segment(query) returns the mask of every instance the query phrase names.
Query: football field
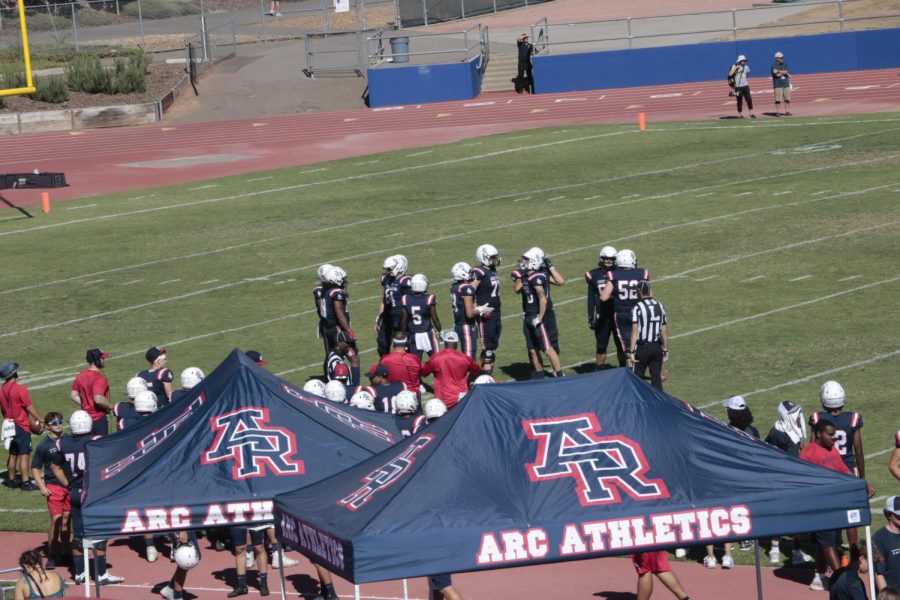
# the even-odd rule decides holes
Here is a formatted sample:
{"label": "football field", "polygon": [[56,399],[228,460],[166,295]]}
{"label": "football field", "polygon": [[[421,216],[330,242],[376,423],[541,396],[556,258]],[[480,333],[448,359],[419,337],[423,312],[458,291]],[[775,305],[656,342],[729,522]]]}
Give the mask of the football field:
{"label": "football field", "polygon": [[[660,124],[640,133],[632,126],[557,127],[488,137],[460,143],[57,204],[49,214],[26,218],[11,210],[0,212],[0,254],[6,261],[0,292],[5,314],[0,331],[1,360],[15,360],[39,412],[75,410],[67,391],[90,346],[110,352],[107,369],[114,401],[123,400],[126,379],[147,366],[143,354],[149,346],[166,347],[175,378],[188,365],[211,371],[234,347],[261,351],[273,372],[298,384],[321,372],[322,351],[311,293],[320,263],[339,264],[349,274],[349,309],[366,370],[376,359],[373,325],[380,295],[379,278],[384,257],[401,252],[409,258],[409,272],[427,274],[445,327],[452,322],[449,306],[450,267],[459,260],[475,264],[475,247],[487,242],[500,249],[504,329],[495,374],[500,380],[528,377],[520,307],[508,276],[524,249],[540,245],[569,283],[552,291],[560,330],[561,358],[569,376],[593,367],[595,343],[586,318],[584,271],[594,268],[602,245],[634,249],[640,267],[649,269],[656,297],[667,309],[671,342],[666,391],[724,419],[723,399],[735,393],[745,396],[763,437],[776,420],[776,404],[786,398],[803,405],[806,416],[819,408],[818,388],[826,379],[840,380],[847,392],[847,410],[862,412],[867,478],[877,491],[876,525],[884,498],[900,489],[885,467],[899,423],[896,397],[900,352],[900,114],[829,118]],[[0,530],[43,530],[46,519],[41,496],[1,488]]]}

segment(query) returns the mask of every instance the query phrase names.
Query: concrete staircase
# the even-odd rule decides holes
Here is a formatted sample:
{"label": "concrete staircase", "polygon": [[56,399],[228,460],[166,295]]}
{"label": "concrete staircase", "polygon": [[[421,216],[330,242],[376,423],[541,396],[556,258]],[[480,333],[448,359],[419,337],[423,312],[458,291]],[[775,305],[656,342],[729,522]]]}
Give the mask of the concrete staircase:
{"label": "concrete staircase", "polygon": [[511,80],[516,77],[518,60],[517,54],[496,54],[492,53],[483,78],[482,88],[482,92],[509,91],[514,90],[514,85]]}

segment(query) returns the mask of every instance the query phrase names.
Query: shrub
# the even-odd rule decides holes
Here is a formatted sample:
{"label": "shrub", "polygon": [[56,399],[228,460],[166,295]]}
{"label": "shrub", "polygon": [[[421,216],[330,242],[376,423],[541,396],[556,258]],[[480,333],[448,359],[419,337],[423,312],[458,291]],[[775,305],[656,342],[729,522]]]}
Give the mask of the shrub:
{"label": "shrub", "polygon": [[146,91],[146,64],[140,57],[133,57],[121,58],[115,58],[115,71],[113,77],[113,81],[112,92],[118,94],[124,94],[136,92],[142,93]]}
{"label": "shrub", "polygon": [[[189,2],[178,0],[140,0],[140,15],[145,19],[162,19],[188,15],[199,14],[199,7]],[[138,2],[133,2],[122,8],[122,13],[131,17],[138,17]]]}
{"label": "shrub", "polygon": [[[26,24],[29,32],[34,31],[51,31],[66,32],[72,30],[72,24],[70,19],[65,17],[52,15],[46,12],[37,12],[26,15]],[[18,19],[16,19],[13,26],[18,30]]]}
{"label": "shrub", "polygon": [[109,25],[116,23],[116,16],[108,11],[102,10],[96,10],[89,8],[79,8],[76,13],[76,22],[78,26],[89,27]]}
{"label": "shrub", "polygon": [[111,74],[103,67],[99,58],[95,56],[85,55],[80,55],[75,57],[69,65],[64,68],[68,86],[71,90],[89,93],[111,93],[113,89]]}
{"label": "shrub", "polygon": [[36,91],[32,97],[36,100],[49,103],[58,104],[67,101],[69,97],[65,81],[60,77],[39,78],[35,83]]}
{"label": "shrub", "polygon": [[2,75],[2,89],[11,89],[25,87],[26,83],[26,76],[23,68],[16,64],[4,63],[0,68],[0,75]]}

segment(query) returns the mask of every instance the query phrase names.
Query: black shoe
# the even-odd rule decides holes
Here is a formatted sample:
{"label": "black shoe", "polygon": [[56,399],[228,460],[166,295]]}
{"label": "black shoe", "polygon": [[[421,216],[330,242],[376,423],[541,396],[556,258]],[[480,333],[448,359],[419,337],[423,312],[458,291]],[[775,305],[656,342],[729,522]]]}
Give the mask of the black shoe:
{"label": "black shoe", "polygon": [[8,479],[3,482],[3,485],[11,489],[15,489],[19,487],[20,485],[20,481],[15,479]]}
{"label": "black shoe", "polygon": [[269,596],[270,594],[269,588],[265,584],[261,584],[259,587],[259,592],[260,596]]}
{"label": "black shoe", "polygon": [[234,590],[227,595],[228,598],[232,598],[247,595],[249,592],[247,585],[234,588]]}
{"label": "black shoe", "polygon": [[30,481],[23,483],[18,487],[22,491],[37,491],[40,489],[37,485]]}
{"label": "black shoe", "polygon": [[50,570],[55,569],[56,565],[56,561],[55,561],[54,557],[50,556],[52,557],[48,557],[46,561],[45,568],[46,569]]}

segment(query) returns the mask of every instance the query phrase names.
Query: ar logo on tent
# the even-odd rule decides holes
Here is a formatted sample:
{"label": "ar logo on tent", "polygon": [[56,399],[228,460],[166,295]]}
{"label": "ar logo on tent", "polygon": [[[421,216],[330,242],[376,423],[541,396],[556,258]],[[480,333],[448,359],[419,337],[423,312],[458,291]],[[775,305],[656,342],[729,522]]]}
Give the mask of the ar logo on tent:
{"label": "ar logo on tent", "polygon": [[285,428],[265,425],[269,419],[269,410],[252,406],[210,418],[211,427],[217,434],[212,446],[201,454],[201,464],[210,464],[227,460],[235,460],[232,470],[233,478],[237,480],[265,476],[266,467],[274,475],[278,476],[303,474],[305,469],[303,460],[292,459],[292,455],[297,451],[296,439],[293,433]]}
{"label": "ar logo on tent", "polygon": [[535,461],[525,465],[527,474],[533,482],[564,477],[573,477],[576,481],[576,490],[580,503],[586,506],[621,502],[620,490],[635,500],[646,500],[670,497],[665,483],[659,479],[647,479],[644,474],[650,469],[638,443],[622,436],[599,437],[600,425],[595,414],[587,413],[551,419],[523,421],[523,426],[529,439],[539,441]]}
{"label": "ar logo on tent", "polygon": [[430,443],[434,439],[434,435],[424,434],[409,445],[398,455],[385,464],[366,475],[362,480],[364,485],[338,501],[337,504],[353,511],[360,508],[370,500],[375,494],[392,485],[409,470],[415,461],[417,453]]}

